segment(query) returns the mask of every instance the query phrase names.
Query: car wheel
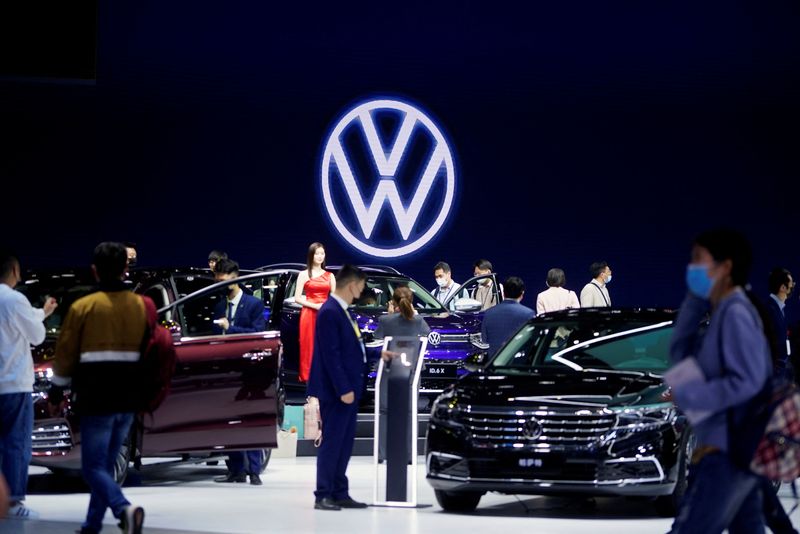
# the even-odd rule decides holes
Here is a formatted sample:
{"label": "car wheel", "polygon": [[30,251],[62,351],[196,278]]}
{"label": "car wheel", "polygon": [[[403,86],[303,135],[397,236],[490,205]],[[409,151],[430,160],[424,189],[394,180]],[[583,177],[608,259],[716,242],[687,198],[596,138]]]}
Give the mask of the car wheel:
{"label": "car wheel", "polygon": [[451,492],[440,490],[435,490],[435,495],[438,503],[445,512],[471,512],[476,509],[483,494],[479,492]]}
{"label": "car wheel", "polygon": [[114,480],[121,486],[123,485],[128,473],[129,469],[131,453],[130,439],[127,439],[121,446],[114,465],[114,473],[113,471]]}
{"label": "car wheel", "polygon": [[262,449],[262,459],[260,475],[264,473],[271,457],[271,453],[272,449]]}
{"label": "car wheel", "polygon": [[687,430],[684,435],[682,449],[679,461],[678,472],[678,476],[675,488],[672,494],[656,498],[655,503],[656,511],[663,517],[673,517],[676,515],[688,485],[688,473],[690,462],[694,447],[695,439],[691,432]]}

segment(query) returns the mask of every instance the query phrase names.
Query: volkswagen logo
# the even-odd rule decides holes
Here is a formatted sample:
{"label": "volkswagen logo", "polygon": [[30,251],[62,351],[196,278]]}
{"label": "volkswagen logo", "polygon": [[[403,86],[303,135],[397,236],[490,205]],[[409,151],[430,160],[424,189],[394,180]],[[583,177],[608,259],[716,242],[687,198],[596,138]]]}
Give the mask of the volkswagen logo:
{"label": "volkswagen logo", "polygon": [[441,342],[441,335],[437,332],[431,332],[428,336],[428,342],[433,346],[438,346]]}
{"label": "volkswagen logo", "polygon": [[326,140],[321,163],[321,189],[326,212],[335,229],[351,246],[368,255],[386,258],[405,256],[422,248],[440,232],[453,207],[456,187],[456,175],[452,152],[442,132],[428,116],[410,104],[394,100],[373,100],[358,105],[346,113],[337,123]]}
{"label": "volkswagen logo", "polygon": [[539,438],[543,433],[543,427],[541,423],[536,418],[532,418],[524,423],[523,428],[523,438],[530,440],[535,440]]}

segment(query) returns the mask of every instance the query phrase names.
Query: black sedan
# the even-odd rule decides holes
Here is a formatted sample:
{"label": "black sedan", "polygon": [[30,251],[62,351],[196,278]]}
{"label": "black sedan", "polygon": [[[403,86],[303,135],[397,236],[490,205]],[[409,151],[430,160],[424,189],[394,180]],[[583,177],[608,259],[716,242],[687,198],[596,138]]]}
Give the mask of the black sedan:
{"label": "black sedan", "polygon": [[694,441],[685,419],[665,397],[661,374],[667,369],[669,340],[672,330],[673,312],[665,310],[588,309],[545,314],[526,323],[489,362],[447,389],[434,403],[427,438],[426,464],[428,482],[434,487],[439,504],[447,511],[473,511],[482,496],[487,490],[510,494],[573,494],[642,496],[653,497],[658,511],[665,515],[673,514],[686,486],[687,459],[691,456]]}

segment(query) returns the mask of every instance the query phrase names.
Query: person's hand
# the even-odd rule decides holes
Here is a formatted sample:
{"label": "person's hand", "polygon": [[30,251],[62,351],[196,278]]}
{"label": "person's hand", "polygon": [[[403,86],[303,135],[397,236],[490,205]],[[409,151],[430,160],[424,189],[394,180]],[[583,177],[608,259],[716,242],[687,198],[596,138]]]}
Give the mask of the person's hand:
{"label": "person's hand", "polygon": [[340,398],[343,403],[348,405],[353,404],[355,400],[355,396],[353,391],[351,391],[341,396]]}
{"label": "person's hand", "polygon": [[47,297],[44,304],[43,309],[46,318],[50,316],[55,310],[58,306],[56,299],[52,297]]}
{"label": "person's hand", "polygon": [[217,320],[217,324],[221,327],[223,331],[227,331],[229,329],[230,325],[230,324],[227,318],[223,317],[223,318]]}
{"label": "person's hand", "polygon": [[673,395],[672,388],[668,388],[668,389],[664,391],[661,395],[661,399],[666,402],[672,402],[673,400]]}
{"label": "person's hand", "polygon": [[393,351],[383,350],[381,352],[381,358],[386,362],[390,361],[400,355],[401,354]]}
{"label": "person's hand", "polygon": [[392,301],[390,300],[387,306],[387,313],[389,313],[390,314],[395,312],[395,308],[394,301]]}

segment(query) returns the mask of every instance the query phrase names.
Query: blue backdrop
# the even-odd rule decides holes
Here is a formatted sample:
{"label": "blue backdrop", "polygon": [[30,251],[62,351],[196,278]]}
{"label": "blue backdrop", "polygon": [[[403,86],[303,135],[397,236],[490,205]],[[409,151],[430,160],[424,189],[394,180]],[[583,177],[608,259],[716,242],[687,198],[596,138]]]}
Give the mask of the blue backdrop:
{"label": "blue backdrop", "polygon": [[[432,288],[432,266],[439,260],[449,261],[459,282],[471,275],[474,259],[489,258],[501,276],[518,275],[526,280],[530,305],[551,266],[563,267],[570,287],[580,291],[592,261],[605,258],[614,270],[611,297],[619,305],[678,305],[684,290],[683,275],[693,234],[723,223],[746,231],[758,254],[753,280],[756,290],[766,291],[765,274],[776,263],[800,273],[797,235],[800,97],[799,10],[797,2],[727,4],[630,2],[511,6],[466,1],[413,5],[374,3],[356,9],[339,3],[284,5],[268,2],[137,2],[100,0],[96,82],[14,80],[0,83],[6,144],[0,170],[6,185],[4,238],[18,250],[27,266],[85,264],[98,240],[136,240],[141,265],[204,265],[208,250],[221,247],[247,268],[274,262],[303,261],[309,242],[324,242],[331,262],[388,263],[357,252],[333,231],[320,198],[320,161],[327,134],[346,110],[365,99],[383,95],[419,103],[451,141],[458,181],[454,210],[437,240],[417,254],[388,262]],[[396,124],[381,125],[389,137]]]}

